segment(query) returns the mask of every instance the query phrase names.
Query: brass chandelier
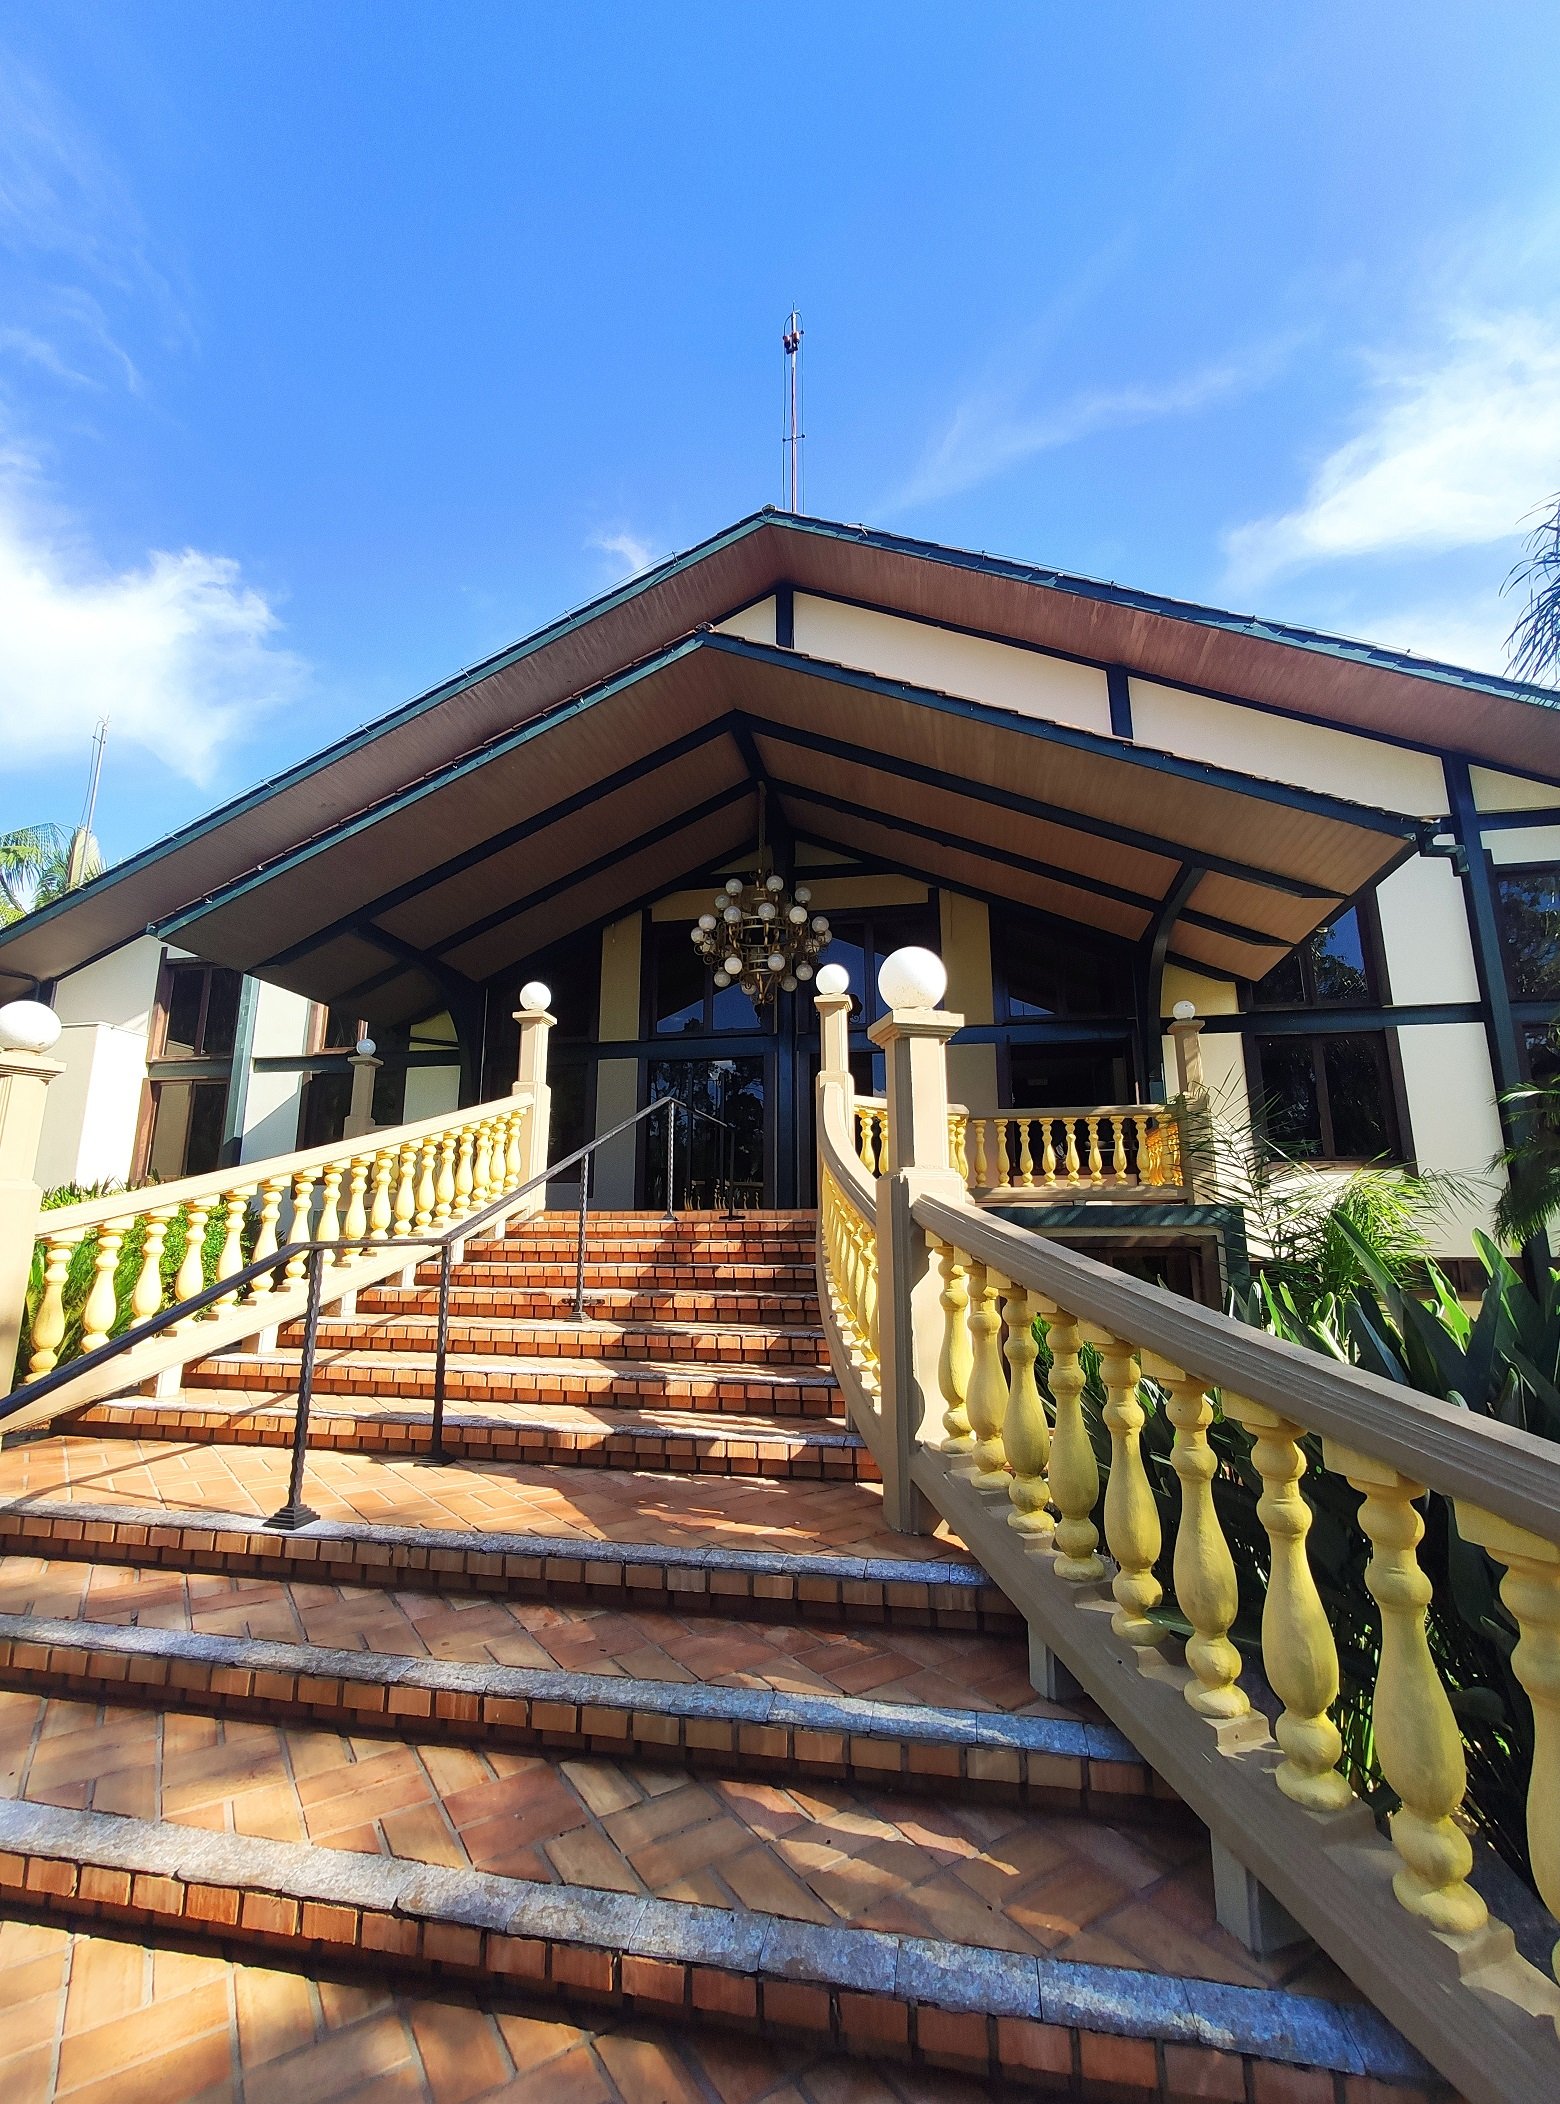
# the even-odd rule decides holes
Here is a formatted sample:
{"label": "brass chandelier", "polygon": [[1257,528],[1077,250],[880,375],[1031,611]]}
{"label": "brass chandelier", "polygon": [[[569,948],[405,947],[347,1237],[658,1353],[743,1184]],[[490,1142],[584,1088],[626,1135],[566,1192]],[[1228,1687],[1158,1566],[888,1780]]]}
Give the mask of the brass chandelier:
{"label": "brass chandelier", "polygon": [[784,877],[768,867],[769,857],[763,841],[763,800],[760,796],[759,870],[750,878],[730,877],[690,932],[694,946],[711,967],[716,988],[738,985],[759,1008],[777,991],[791,992],[814,976],[815,960],[833,939],[826,915],[810,912],[811,890],[800,883],[788,892]]}

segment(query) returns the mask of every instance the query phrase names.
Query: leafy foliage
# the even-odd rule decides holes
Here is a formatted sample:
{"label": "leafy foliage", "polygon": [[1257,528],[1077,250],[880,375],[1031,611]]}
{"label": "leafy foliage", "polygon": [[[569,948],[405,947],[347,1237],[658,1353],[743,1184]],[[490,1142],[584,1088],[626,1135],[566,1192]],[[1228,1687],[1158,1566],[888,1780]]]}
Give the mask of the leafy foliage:
{"label": "leafy foliage", "polygon": [[[71,887],[72,833],[66,828],[48,823],[0,833],[0,925],[7,925],[64,894]],[[94,843],[88,841],[79,881],[85,881],[101,873],[103,865]]]}
{"label": "leafy foliage", "polygon": [[1560,1212],[1560,1081],[1525,1084],[1502,1093],[1501,1104],[1515,1114],[1519,1137],[1497,1156],[1491,1167],[1506,1172],[1507,1186],[1496,1213],[1496,1231],[1502,1238],[1524,1244],[1541,1235]]}
{"label": "leafy foliage", "polygon": [[1541,506],[1542,515],[1527,537],[1524,555],[1511,572],[1503,589],[1522,584],[1527,587],[1527,604],[1508,637],[1509,669],[1513,676],[1538,681],[1552,681],[1560,671],[1560,492]]}

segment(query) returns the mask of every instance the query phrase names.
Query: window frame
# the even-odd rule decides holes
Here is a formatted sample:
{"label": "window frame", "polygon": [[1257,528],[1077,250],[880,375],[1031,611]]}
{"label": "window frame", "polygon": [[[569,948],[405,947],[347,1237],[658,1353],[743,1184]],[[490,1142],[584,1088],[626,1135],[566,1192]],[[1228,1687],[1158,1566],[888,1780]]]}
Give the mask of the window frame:
{"label": "window frame", "polygon": [[[1264,1084],[1261,1046],[1264,1039],[1306,1049],[1311,1057],[1322,1149],[1313,1156],[1284,1156],[1298,1164],[1355,1168],[1375,1166],[1415,1169],[1407,1118],[1406,1101],[1395,1030],[1377,1029],[1300,1032],[1255,1031],[1243,1033],[1243,1055],[1253,1130],[1260,1139],[1268,1137],[1265,1109],[1269,1093]],[[1379,1062],[1383,1085],[1382,1102],[1388,1125],[1387,1146],[1376,1156],[1346,1155],[1335,1152],[1336,1133],[1326,1066],[1326,1048],[1330,1041],[1347,1038],[1364,1039],[1379,1047]]]}
{"label": "window frame", "polygon": [[[1331,1015],[1380,1008],[1391,1001],[1378,903],[1372,890],[1346,902],[1303,941],[1292,946],[1290,953],[1300,968],[1302,992],[1298,999],[1263,1001],[1258,998],[1261,980],[1244,981],[1243,1008],[1257,1015],[1312,1010]],[[1351,912],[1357,915],[1366,988],[1362,996],[1339,1001],[1319,998],[1315,989],[1315,971],[1308,944]]]}
{"label": "window frame", "polygon": [[1510,864],[1492,864],[1491,869],[1500,942],[1501,963],[1509,1001],[1518,1004],[1554,1004],[1560,1010],[1560,990],[1553,994],[1535,993],[1522,990],[1515,983],[1511,945],[1512,931],[1502,884],[1508,879],[1531,876],[1551,877],[1560,892],[1560,860],[1541,860]]}

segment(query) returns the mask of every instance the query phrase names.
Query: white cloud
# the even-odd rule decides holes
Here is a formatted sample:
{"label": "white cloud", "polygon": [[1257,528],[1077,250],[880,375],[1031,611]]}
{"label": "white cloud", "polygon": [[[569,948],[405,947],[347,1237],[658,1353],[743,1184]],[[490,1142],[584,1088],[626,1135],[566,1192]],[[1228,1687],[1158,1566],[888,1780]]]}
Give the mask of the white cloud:
{"label": "white cloud", "polygon": [[1242,588],[1299,567],[1364,556],[1421,554],[1495,543],[1519,534],[1526,516],[1560,478],[1560,322],[1527,312],[1509,311],[1453,318],[1432,350],[1373,362],[1373,401],[1356,433],[1320,462],[1301,505],[1289,513],[1244,524],[1226,537],[1231,580]]}
{"label": "white cloud", "polygon": [[92,724],[99,715],[109,717],[113,743],[136,745],[198,785],[210,782],[225,748],[299,688],[302,661],[276,646],[277,617],[263,595],[245,582],[235,561],[193,549],[150,552],[141,565],[116,572],[96,559],[64,522],[45,515],[18,460],[0,461],[0,746],[12,768],[85,753]]}
{"label": "white cloud", "polygon": [[1102,432],[1193,413],[1264,378],[1272,368],[1276,353],[1271,347],[1249,359],[1232,359],[1208,365],[1162,384],[1140,384],[1083,392],[1050,409],[1025,410],[1014,387],[980,389],[966,398],[908,480],[883,508],[893,511],[933,502],[983,483],[1028,458]]}
{"label": "white cloud", "polygon": [[586,543],[587,547],[620,560],[624,567],[621,573],[623,578],[631,577],[649,568],[656,559],[654,551],[647,541],[627,530],[609,531],[601,530],[591,534]]}

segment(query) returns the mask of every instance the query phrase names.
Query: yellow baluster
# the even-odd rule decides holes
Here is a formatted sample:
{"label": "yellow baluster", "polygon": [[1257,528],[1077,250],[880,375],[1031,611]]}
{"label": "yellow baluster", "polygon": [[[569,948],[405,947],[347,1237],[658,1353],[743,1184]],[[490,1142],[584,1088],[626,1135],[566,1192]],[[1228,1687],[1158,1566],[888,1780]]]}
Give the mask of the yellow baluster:
{"label": "yellow baluster", "polygon": [[471,1205],[473,1210],[480,1210],[495,1194],[493,1186],[493,1154],[494,1120],[482,1120],[477,1127],[472,1165]]}
{"label": "yellow baluster", "polygon": [[[260,1203],[256,1238],[251,1258],[253,1263],[274,1254],[278,1246],[278,1222],[285,1187],[283,1179],[272,1178],[260,1186]],[[261,1275],[251,1285],[249,1298],[259,1300],[274,1291],[276,1284],[275,1273]]]}
{"label": "yellow baluster", "polygon": [[395,1188],[392,1235],[397,1239],[413,1233],[417,1210],[416,1173],[419,1152],[415,1143],[407,1143],[396,1151],[394,1173]]}
{"label": "yellow baluster", "polygon": [[393,1189],[396,1179],[397,1156],[394,1150],[385,1150],[375,1155],[373,1185],[369,1219],[370,1242],[379,1243],[387,1239],[394,1221]]}
{"label": "yellow baluster", "polygon": [[[175,1280],[174,1293],[176,1302],[183,1302],[200,1293],[206,1284],[205,1269],[205,1234],[212,1203],[207,1200],[191,1201],[186,1210],[186,1238],[183,1256]],[[204,1319],[206,1310],[199,1313],[182,1317],[173,1328],[182,1331],[195,1321]]]}
{"label": "yellow baluster", "polygon": [[43,1291],[31,1331],[32,1353],[29,1363],[29,1376],[38,1376],[52,1371],[57,1363],[59,1350],[65,1333],[64,1291],[73,1256],[82,1236],[80,1231],[69,1235],[48,1237],[46,1244]]}
{"label": "yellow baluster", "polygon": [[1043,1180],[1048,1183],[1052,1182],[1056,1179],[1057,1162],[1054,1144],[1053,1120],[1047,1115],[1041,1121],[1042,1149],[1042,1158],[1041,1163]]}
{"label": "yellow baluster", "polygon": [[1048,1324],[1047,1344],[1054,1358],[1047,1381],[1056,1407],[1048,1476],[1052,1502],[1060,1516],[1052,1536],[1058,1552],[1054,1567],[1059,1578],[1079,1584],[1098,1580],[1105,1570],[1097,1551],[1099,1536],[1092,1517],[1099,1495],[1098,1467],[1080,1403],[1086,1376],[1078,1358],[1082,1337],[1074,1317],[1037,1296],[1036,1305]]}
{"label": "yellow baluster", "polygon": [[1103,1181],[1103,1162],[1100,1143],[1099,1118],[1091,1115],[1085,1120],[1088,1149],[1088,1165],[1090,1181],[1097,1182]]}
{"label": "yellow baluster", "polygon": [[1033,1173],[1033,1158],[1031,1146],[1031,1119],[1020,1118],[1016,1121],[1019,1141],[1018,1172],[1017,1184],[1021,1188],[1033,1188],[1035,1180]]}
{"label": "yellow baluster", "polygon": [[892,1166],[890,1159],[888,1114],[885,1107],[874,1112],[874,1120],[876,1128],[876,1151],[879,1174],[888,1174]]}
{"label": "yellow baluster", "polygon": [[340,1193],[343,1173],[341,1165],[331,1164],[323,1171],[321,1210],[315,1238],[322,1243],[332,1243],[340,1238]]}
{"label": "yellow baluster", "polygon": [[876,1171],[873,1141],[873,1126],[872,1115],[869,1109],[858,1106],[856,1112],[858,1135],[858,1156],[869,1175],[875,1175]]}
{"label": "yellow baluster", "polygon": [[1473,1859],[1469,1840],[1455,1818],[1466,1791],[1466,1765],[1460,1731],[1427,1640],[1425,1615],[1434,1589],[1418,1562],[1417,1549],[1425,1528],[1414,1503],[1426,1490],[1389,1466],[1329,1440],[1323,1445],[1328,1463],[1362,1493],[1359,1521],[1373,1548],[1364,1578],[1381,1614],[1381,1646],[1372,1711],[1374,1741],[1384,1776],[1402,1801],[1388,1822],[1402,1865],[1393,1882],[1400,1903],[1443,1933],[1470,1934],[1486,1924],[1488,1907],[1466,1882]]}
{"label": "yellow baluster", "polygon": [[1011,1188],[1011,1161],[1009,1139],[1011,1121],[1002,1117],[994,1121],[996,1140],[996,1173],[994,1179],[994,1188]]}
{"label": "yellow baluster", "polygon": [[972,1362],[965,1404],[973,1436],[969,1480],[981,1489],[1006,1491],[1008,1480],[1002,1434],[1008,1399],[1006,1379],[998,1339],[1001,1321],[997,1300],[1006,1282],[984,1265],[972,1260],[969,1267],[969,1301],[968,1324],[971,1338]]}
{"label": "yellow baluster", "polygon": [[[243,1267],[242,1233],[249,1193],[246,1189],[230,1194],[224,1202],[225,1210],[224,1238],[213,1283],[230,1278]],[[226,1307],[236,1303],[240,1290],[236,1288],[220,1297],[213,1307]]]}
{"label": "yellow baluster", "polygon": [[1180,1509],[1173,1560],[1175,1598],[1193,1631],[1185,1645],[1185,1658],[1194,1677],[1184,1690],[1188,1704],[1200,1714],[1220,1721],[1247,1714],[1249,1699],[1237,1683],[1241,1667],[1240,1654],[1227,1635],[1239,1607],[1235,1566],[1214,1505],[1211,1486],[1219,1466],[1207,1435],[1215,1413],[1202,1382],[1154,1354],[1141,1355],[1142,1371],[1164,1390],[1166,1413],[1174,1429],[1171,1460],[1180,1484]]}
{"label": "yellow baluster", "polygon": [[1009,1525],[1042,1546],[1049,1541],[1055,1525],[1048,1509],[1050,1493],[1046,1475],[1050,1452],[1049,1424],[1034,1372],[1039,1348],[1034,1332],[1035,1306],[1026,1289],[1014,1286],[1005,1298],[1006,1341],[1005,1352],[1009,1370],[1009,1395],[1003,1427],[1003,1447],[1011,1471]]}
{"label": "yellow baluster", "polygon": [[[295,1245],[312,1239],[312,1211],[315,1180],[312,1172],[298,1172],[293,1181],[292,1209],[288,1230],[288,1242]],[[307,1253],[297,1249],[284,1266],[284,1279],[289,1286],[304,1278],[308,1262]]]}
{"label": "yellow baluster", "polygon": [[[350,1162],[348,1200],[341,1231],[346,1241],[361,1247],[366,1236],[368,1223],[366,1198],[367,1182],[371,1164],[370,1157],[358,1156]],[[337,1265],[346,1265],[355,1253],[353,1249],[343,1248],[336,1258]]]}
{"label": "yellow baluster", "polygon": [[417,1185],[417,1208],[415,1218],[415,1226],[419,1233],[433,1224],[438,1203],[438,1168],[441,1148],[438,1139],[429,1136],[419,1143],[419,1173]]}
{"label": "yellow baluster", "polygon": [[125,1229],[106,1227],[98,1229],[93,1280],[84,1308],[80,1350],[84,1355],[107,1341],[117,1318],[117,1296],[114,1277],[123,1243]]}
{"label": "yellow baluster", "polygon": [[[1459,1500],[1456,1521],[1465,1538],[1479,1544],[1506,1569],[1500,1596],[1516,1623],[1519,1637],[1511,1656],[1512,1670],[1531,1701],[1533,1717],[1532,1757],[1527,1802],[1529,1858],[1536,1890],[1552,1915],[1560,1915],[1560,1546]],[[1551,1953],[1551,1967],[1560,1975],[1560,1946]]]}
{"label": "yellow baluster", "polygon": [[1270,1542],[1270,1570],[1262,1621],[1262,1661],[1269,1683],[1285,1707],[1274,1732],[1286,1757],[1274,1776],[1286,1796],[1316,1812],[1341,1810],[1352,1802],[1352,1791],[1336,1765],[1342,1753],[1342,1739],[1327,1713],[1339,1694],[1338,1661],[1332,1634],[1310,1570],[1306,1546],[1312,1516],[1298,1486],[1307,1464],[1298,1444],[1301,1428],[1258,1404],[1224,1392],[1224,1410],[1256,1435],[1252,1459],[1264,1486],[1256,1508]]}
{"label": "yellow baluster", "polygon": [[455,1145],[454,1185],[450,1217],[463,1217],[473,1209],[474,1175],[473,1171],[474,1135],[470,1127],[461,1129]]}
{"label": "yellow baluster", "polygon": [[1112,1165],[1115,1182],[1126,1183],[1128,1176],[1128,1161],[1126,1141],[1127,1120],[1119,1114],[1112,1119],[1113,1137]]}
{"label": "yellow baluster", "polygon": [[940,1302],[945,1317],[939,1361],[939,1387],[945,1404],[943,1452],[962,1453],[971,1452],[974,1442],[966,1402],[972,1359],[968,1320],[969,1294],[968,1272],[964,1256],[950,1244],[938,1244],[937,1249],[941,1282]]}
{"label": "yellow baluster", "polygon": [[1080,1161],[1077,1139],[1076,1120],[1070,1116],[1063,1120],[1065,1136],[1065,1166],[1067,1181],[1074,1183],[1080,1181]]}
{"label": "yellow baluster", "polygon": [[526,1106],[520,1106],[509,1113],[506,1123],[504,1173],[504,1190],[512,1193],[523,1182],[523,1135],[526,1118],[531,1114]]}
{"label": "yellow baluster", "polygon": [[165,1208],[146,1216],[141,1265],[129,1306],[133,1323],[145,1322],[162,1309],[164,1294],[161,1266],[168,1228],[177,1208]]}
{"label": "yellow baluster", "polygon": [[974,1188],[981,1189],[988,1188],[987,1137],[987,1121],[982,1118],[974,1121]]}
{"label": "yellow baluster", "polygon": [[1119,1568],[1111,1586],[1118,1607],[1111,1624],[1116,1634],[1143,1650],[1161,1642],[1164,1631],[1150,1617],[1162,1598],[1162,1587],[1152,1571],[1162,1549],[1162,1533],[1142,1454],[1140,1437],[1146,1416],[1138,1396],[1138,1373],[1132,1347],[1093,1325],[1085,1325],[1082,1333],[1099,1353],[1106,1398],[1102,1419],[1111,1436],[1112,1456],[1104,1500],[1105,1542]]}

